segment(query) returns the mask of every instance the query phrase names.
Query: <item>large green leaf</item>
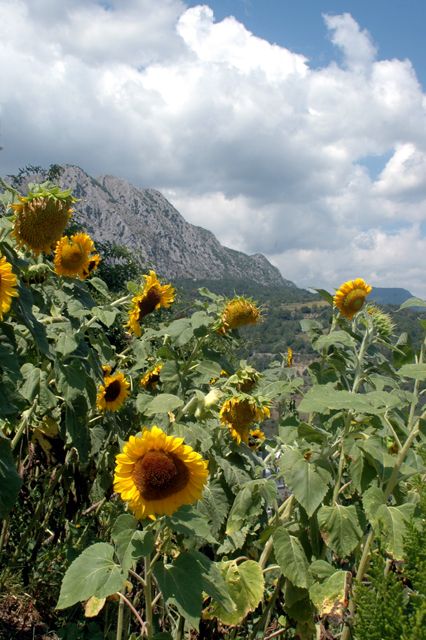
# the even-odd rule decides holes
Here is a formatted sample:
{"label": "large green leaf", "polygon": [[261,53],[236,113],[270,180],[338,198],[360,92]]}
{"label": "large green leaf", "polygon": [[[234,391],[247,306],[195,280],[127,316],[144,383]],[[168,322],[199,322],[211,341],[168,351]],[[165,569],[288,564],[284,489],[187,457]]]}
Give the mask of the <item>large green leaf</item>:
{"label": "large green leaf", "polygon": [[294,536],[290,535],[284,527],[280,527],[273,532],[273,544],[276,561],[279,565],[284,576],[290,580],[295,587],[304,588],[308,588],[312,582],[312,577],[309,570],[309,564],[302,546],[299,540]]}
{"label": "large green leaf", "polygon": [[145,556],[149,555],[154,549],[154,538],[151,531],[141,531],[137,529],[138,524],[137,520],[128,514],[123,514],[117,518],[111,533],[115,544],[116,552],[124,573],[127,574],[130,568],[134,568],[138,560]]}
{"label": "large green leaf", "polygon": [[405,364],[397,371],[398,375],[402,377],[413,378],[417,380],[426,380],[426,363],[418,363],[416,364]]}
{"label": "large green leaf", "polygon": [[202,593],[206,592],[214,598],[219,599],[220,605],[227,612],[233,608],[226,583],[210,559],[198,552],[182,552],[173,563],[165,565],[158,563],[154,566],[153,571],[165,601],[173,603],[181,613],[194,628],[198,627],[202,604]]}
{"label": "large green leaf", "polygon": [[320,351],[325,348],[336,345],[348,346],[349,347],[354,347],[356,343],[354,339],[350,334],[345,331],[339,331],[333,331],[328,334],[320,336],[317,340],[315,340],[313,345],[316,350]]}
{"label": "large green leaf", "polygon": [[352,410],[355,412],[377,415],[382,414],[389,409],[400,405],[400,398],[394,394],[382,391],[374,391],[364,394],[358,394],[343,390],[335,390],[331,384],[326,385],[317,385],[313,387],[308,391],[298,407],[299,411],[305,413],[317,412],[320,413],[327,413],[331,410]]}
{"label": "large green leaf", "polygon": [[233,560],[227,562],[223,562],[221,566],[221,572],[229,589],[229,593],[235,605],[235,609],[231,611],[226,610],[221,604],[214,600],[213,601],[207,613],[208,617],[218,617],[224,624],[231,625],[237,625],[246,617],[248,613],[256,608],[263,597],[264,587],[264,578],[261,568],[257,562],[250,560],[238,564]]}
{"label": "large green leaf", "polygon": [[404,538],[406,535],[406,526],[413,514],[416,506],[408,503],[403,505],[397,506],[381,505],[378,510],[376,518],[382,532],[386,550],[397,560],[404,560]]}
{"label": "large green leaf", "polygon": [[183,405],[183,400],[177,396],[170,394],[164,394],[166,393],[155,396],[149,403],[147,403],[144,408],[144,413],[148,416],[152,416],[159,413],[167,413],[174,410]]}
{"label": "large green leaf", "polygon": [[228,500],[225,492],[218,481],[211,481],[204,489],[202,498],[198,505],[198,510],[204,517],[207,521],[213,535],[217,535],[227,515],[229,507]]}
{"label": "large green leaf", "polygon": [[78,602],[86,600],[92,596],[99,598],[107,597],[118,591],[123,587],[126,577],[122,572],[121,566],[114,561],[114,549],[111,545],[104,543],[96,543],[82,552],[70,566],[66,572],[62,582],[57,608],[64,609]]}
{"label": "large green leaf", "polygon": [[362,530],[358,518],[355,506],[353,505],[344,506],[336,504],[332,506],[322,506],[319,510],[317,515],[321,535],[326,545],[342,558],[350,554],[356,547],[362,535]]}
{"label": "large green leaf", "polygon": [[10,447],[10,441],[0,433],[0,518],[4,518],[9,512],[14,505],[18,496],[22,481],[16,469],[16,465]]}
{"label": "large green leaf", "polygon": [[183,533],[186,537],[196,536],[208,542],[213,544],[217,542],[212,535],[208,522],[205,517],[199,514],[192,506],[184,505],[169,518],[168,522],[171,529],[180,533]]}
{"label": "large green leaf", "polygon": [[330,473],[325,469],[314,462],[308,462],[298,450],[288,448],[283,451],[280,461],[280,468],[286,483],[294,494],[296,499],[303,507],[310,517],[313,514],[325,496],[327,492],[331,477]]}

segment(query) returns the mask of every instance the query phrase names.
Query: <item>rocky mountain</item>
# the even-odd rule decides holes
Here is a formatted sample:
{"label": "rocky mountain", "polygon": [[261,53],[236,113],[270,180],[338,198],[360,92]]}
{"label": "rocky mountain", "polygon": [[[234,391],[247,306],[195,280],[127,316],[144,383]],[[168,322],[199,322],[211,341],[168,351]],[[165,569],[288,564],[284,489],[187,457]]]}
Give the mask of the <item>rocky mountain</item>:
{"label": "rocky mountain", "polygon": [[219,279],[223,278],[251,280],[261,285],[297,288],[292,282],[283,279],[279,271],[261,254],[248,255],[223,246],[210,231],[187,222],[183,217],[158,190],[147,188],[138,188],[126,181],[112,176],[101,176],[95,179],[78,167],[67,165],[58,180],[63,188],[70,188],[79,200],[74,207],[74,219],[82,224],[96,241],[109,241],[129,247],[143,264],[157,270],[159,274],[168,278]]}

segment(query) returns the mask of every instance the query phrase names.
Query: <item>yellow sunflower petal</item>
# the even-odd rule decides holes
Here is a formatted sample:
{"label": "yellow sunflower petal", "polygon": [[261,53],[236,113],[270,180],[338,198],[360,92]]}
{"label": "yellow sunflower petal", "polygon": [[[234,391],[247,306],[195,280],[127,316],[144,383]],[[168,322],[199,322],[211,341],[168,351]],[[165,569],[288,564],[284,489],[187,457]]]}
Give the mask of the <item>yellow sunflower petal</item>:
{"label": "yellow sunflower petal", "polygon": [[0,259],[0,320],[3,320],[3,316],[10,310],[12,302],[12,297],[16,297],[19,295],[16,289],[17,285],[17,276],[12,271],[12,266],[3,255]]}
{"label": "yellow sunflower petal", "polygon": [[[171,515],[183,504],[191,504],[200,499],[208,476],[207,464],[199,454],[183,443],[183,439],[166,435],[160,428],[153,426],[150,430],[145,429],[139,438],[131,437],[123,449],[123,453],[118,455],[114,479],[114,490],[121,495],[137,518],[154,517],[158,515]],[[135,448],[138,440],[143,442],[143,453],[139,455],[140,449],[136,452]],[[121,471],[126,457],[128,458],[125,475]]]}

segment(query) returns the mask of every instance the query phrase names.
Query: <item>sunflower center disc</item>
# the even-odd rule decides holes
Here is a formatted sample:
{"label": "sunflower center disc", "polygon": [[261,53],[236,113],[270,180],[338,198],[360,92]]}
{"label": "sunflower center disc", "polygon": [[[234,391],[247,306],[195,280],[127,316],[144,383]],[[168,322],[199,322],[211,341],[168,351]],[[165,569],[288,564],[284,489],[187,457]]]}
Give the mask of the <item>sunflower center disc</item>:
{"label": "sunflower center disc", "polygon": [[74,245],[70,245],[72,246],[67,246],[63,247],[62,252],[62,256],[61,260],[62,264],[65,268],[69,268],[73,269],[81,265],[82,259],[82,252],[79,246]]}
{"label": "sunflower center disc", "polygon": [[106,402],[112,402],[117,399],[120,393],[121,389],[121,385],[119,380],[115,380],[109,384],[106,388],[104,398]]}
{"label": "sunflower center disc", "polygon": [[157,305],[161,302],[161,293],[156,286],[152,286],[148,291],[144,297],[139,302],[139,320],[140,320],[155,310]]}
{"label": "sunflower center disc", "polygon": [[166,498],[176,493],[182,489],[187,485],[189,478],[189,472],[183,461],[179,459],[176,455],[162,451],[149,451],[135,463],[133,474],[133,479],[136,486],[145,500],[157,500]]}
{"label": "sunflower center disc", "polygon": [[365,291],[359,289],[355,289],[346,295],[345,306],[354,311],[359,311],[362,307],[364,303],[366,295]]}

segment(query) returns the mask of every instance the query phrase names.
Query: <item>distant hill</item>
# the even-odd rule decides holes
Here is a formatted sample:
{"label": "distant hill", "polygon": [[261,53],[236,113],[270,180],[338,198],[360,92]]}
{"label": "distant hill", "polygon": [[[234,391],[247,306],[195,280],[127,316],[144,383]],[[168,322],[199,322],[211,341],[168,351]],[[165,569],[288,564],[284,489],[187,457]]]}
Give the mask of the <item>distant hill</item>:
{"label": "distant hill", "polygon": [[414,296],[407,290],[403,288],[394,288],[376,287],[374,286],[372,291],[368,298],[369,301],[373,301],[379,304],[383,304],[400,305],[408,299]]}

